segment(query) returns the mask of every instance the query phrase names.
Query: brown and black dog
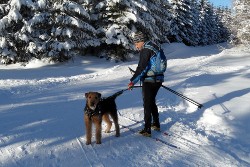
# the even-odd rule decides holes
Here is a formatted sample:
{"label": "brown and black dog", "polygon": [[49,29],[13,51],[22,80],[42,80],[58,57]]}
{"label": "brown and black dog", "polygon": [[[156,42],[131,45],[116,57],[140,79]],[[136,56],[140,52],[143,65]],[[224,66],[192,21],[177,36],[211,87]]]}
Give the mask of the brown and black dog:
{"label": "brown and black dog", "polygon": [[120,135],[120,130],[118,122],[118,118],[117,109],[115,101],[116,97],[120,94],[114,94],[114,95],[107,98],[101,98],[101,94],[97,92],[87,92],[89,93],[85,93],[86,100],[86,104],[84,114],[84,118],[86,129],[86,143],[87,145],[91,144],[92,130],[92,123],[94,123],[96,128],[96,144],[101,144],[101,140],[102,120],[103,120],[107,123],[107,127],[105,131],[106,133],[110,133],[110,128],[111,130],[112,122],[110,121],[109,114],[111,117],[115,125],[116,135],[114,136],[119,137]]}

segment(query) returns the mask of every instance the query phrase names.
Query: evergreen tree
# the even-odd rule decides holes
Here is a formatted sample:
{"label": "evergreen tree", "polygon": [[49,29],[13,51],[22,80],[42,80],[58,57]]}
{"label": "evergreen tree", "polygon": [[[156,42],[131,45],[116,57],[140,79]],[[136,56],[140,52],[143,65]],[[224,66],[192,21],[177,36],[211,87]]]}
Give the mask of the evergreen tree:
{"label": "evergreen tree", "polygon": [[88,8],[89,12],[91,16],[91,22],[93,26],[97,29],[98,37],[100,40],[101,44],[99,48],[94,50],[100,54],[105,55],[109,58],[110,57],[116,59],[124,60],[129,52],[130,51],[135,50],[131,39],[136,20],[138,19],[136,15],[136,11],[130,0],[104,0],[98,1],[92,0],[84,4],[86,8]]}
{"label": "evergreen tree", "polygon": [[[87,50],[87,49],[91,47],[95,47],[100,45],[100,41],[96,36],[97,31],[90,23],[90,16],[86,10],[81,3],[83,1],[79,0],[74,1],[70,1],[64,0],[66,1],[59,1],[53,4],[53,9],[54,9],[53,13],[52,20],[54,24],[51,30],[51,41],[49,45],[51,51],[49,56],[54,56],[61,61],[66,58],[70,58],[73,53],[83,52]],[[70,54],[67,53],[70,51]]]}
{"label": "evergreen tree", "polygon": [[233,5],[234,13],[234,23],[232,28],[233,32],[235,35],[234,41],[233,42],[237,44],[240,43],[247,45],[250,45],[250,1],[248,0],[235,0]]}
{"label": "evergreen tree", "polygon": [[170,8],[168,1],[164,0],[153,1],[127,0],[103,0],[101,1],[91,1],[85,4],[91,14],[92,22],[94,26],[98,31],[98,35],[101,40],[101,47],[97,50],[101,52],[105,52],[102,50],[108,50],[107,54],[112,57],[122,59],[126,58],[127,54],[135,50],[132,40],[135,31],[142,31],[147,34],[148,38],[157,42],[168,42],[167,36],[169,32],[170,23],[169,21],[171,17],[167,9]]}
{"label": "evergreen tree", "polygon": [[173,24],[174,24],[173,28],[175,28],[175,34],[179,34],[177,35],[176,36],[176,41],[180,41],[180,40],[187,45],[192,45],[194,46],[198,44],[198,26],[199,24],[198,15],[199,17],[198,12],[196,4],[196,1],[190,0],[174,0],[172,1],[174,17]]}
{"label": "evergreen tree", "polygon": [[208,5],[208,1],[206,0],[200,0],[199,5],[200,13],[200,17],[198,18],[200,18],[199,22],[200,20],[199,35],[199,45],[208,45],[209,43],[209,31],[208,18],[209,20],[208,10],[209,6]]}
{"label": "evergreen tree", "polygon": [[[148,0],[146,1],[138,0],[36,0],[2,0],[0,6],[0,57],[3,63],[22,62],[26,62],[33,58],[41,59],[47,57],[52,60],[59,61],[67,60],[77,53],[85,54],[89,53],[99,55],[107,55],[116,59],[125,60],[127,56],[135,50],[132,39],[135,32],[140,31],[144,32],[149,39],[158,43],[173,42],[183,42],[187,45],[206,45],[218,42],[223,42],[227,39],[229,32],[225,25],[232,26],[228,10],[218,9],[209,4],[207,0],[190,0],[172,0],[170,5],[168,0]],[[235,3],[235,27],[231,27],[231,31],[235,32],[237,39],[243,43],[248,43],[249,35],[249,2],[246,0],[237,0]]]}
{"label": "evergreen tree", "polygon": [[218,38],[217,43],[224,42],[228,40],[230,36],[230,27],[232,20],[231,15],[232,17],[231,10],[225,7],[220,7],[218,8],[217,8],[215,12],[217,17],[217,23],[218,31],[217,29],[218,34]]}
{"label": "evergreen tree", "polygon": [[172,28],[174,28],[173,33],[175,35],[176,41],[184,42],[188,37],[186,35],[186,29],[184,30],[183,28],[188,24],[189,20],[185,18],[185,14],[187,14],[187,10],[188,6],[187,5],[189,4],[184,4],[184,1],[186,0],[173,0],[172,3],[172,8],[173,6],[172,13],[173,13]]}
{"label": "evergreen tree", "polygon": [[191,32],[190,38],[191,36],[191,43],[192,41],[191,45],[195,46],[198,45],[199,41],[199,25],[200,27],[199,14],[200,14],[199,11],[197,0],[191,0],[191,7],[192,19],[191,17],[192,25],[190,33]]}
{"label": "evergreen tree", "polygon": [[208,45],[214,44],[218,41],[219,33],[218,27],[217,24],[218,26],[218,21],[219,21],[214,9],[214,7],[210,4],[208,4],[207,13],[207,17],[208,15],[206,22],[207,22],[208,30]]}
{"label": "evergreen tree", "polygon": [[[91,46],[95,46],[99,45],[99,40],[94,38],[96,30],[90,25],[88,23],[89,16],[83,7],[75,2],[65,1],[39,0],[34,2],[30,0],[23,1],[19,0],[14,1],[10,1],[5,9],[6,11],[1,10],[1,14],[4,15],[0,21],[0,36],[1,40],[0,51],[3,63],[20,62],[26,62],[33,57],[38,58],[49,57],[54,60],[60,61],[64,61],[64,59],[69,59],[74,52],[80,49],[84,49]],[[70,54],[66,54],[70,51]]]}
{"label": "evergreen tree", "polygon": [[169,42],[168,37],[170,29],[170,22],[173,16],[172,15],[170,12],[170,7],[171,9],[169,2],[166,0],[148,0],[146,4],[146,10],[143,11],[141,17],[145,22],[146,26],[147,24],[146,28],[148,28],[149,37],[156,42],[163,43]]}
{"label": "evergreen tree", "polygon": [[29,56],[26,52],[25,48],[27,45],[27,40],[26,36],[21,33],[20,31],[22,27],[24,24],[22,20],[25,20],[25,18],[33,15],[32,7],[33,9],[33,3],[31,3],[27,2],[23,4],[10,1],[9,2],[5,4],[1,4],[0,11],[1,15],[0,24],[0,39],[1,43],[0,46],[0,50],[1,62],[6,64],[11,63],[17,61],[27,61],[29,57]]}

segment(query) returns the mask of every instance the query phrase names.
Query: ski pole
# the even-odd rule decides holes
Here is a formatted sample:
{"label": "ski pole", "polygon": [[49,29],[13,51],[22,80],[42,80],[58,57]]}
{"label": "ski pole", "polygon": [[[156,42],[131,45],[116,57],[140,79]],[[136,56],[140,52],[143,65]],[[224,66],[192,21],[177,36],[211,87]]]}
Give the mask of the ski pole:
{"label": "ski pole", "polygon": [[[163,85],[161,85],[162,87],[171,92],[188,101],[197,106],[198,106],[199,109],[203,107],[203,105],[185,96],[167,87]],[[135,73],[135,71],[129,67],[128,67],[131,73],[131,74]]]}
{"label": "ski pole", "polygon": [[167,87],[163,85],[161,85],[162,87],[171,92],[186,100],[197,106],[198,106],[199,109],[203,107],[203,105],[185,96]]}
{"label": "ski pole", "polygon": [[131,69],[133,68],[128,67],[132,75],[135,73],[135,70]]}

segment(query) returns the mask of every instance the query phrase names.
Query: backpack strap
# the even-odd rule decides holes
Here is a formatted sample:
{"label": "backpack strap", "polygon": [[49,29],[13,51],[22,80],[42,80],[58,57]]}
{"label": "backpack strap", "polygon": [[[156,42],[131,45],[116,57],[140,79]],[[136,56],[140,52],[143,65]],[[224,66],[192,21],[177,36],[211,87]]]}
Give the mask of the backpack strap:
{"label": "backpack strap", "polygon": [[155,54],[157,54],[160,49],[158,50],[153,47],[154,46],[149,45],[150,41],[149,41],[144,44],[144,48],[150,49],[150,50],[154,51]]}
{"label": "backpack strap", "polygon": [[[151,50],[156,54],[152,55],[152,57],[150,58],[157,56],[157,55],[161,50],[161,46],[160,48],[157,44],[157,46],[159,49],[160,50],[157,49],[153,46],[149,44],[151,41],[149,41],[144,44],[144,48],[146,48]],[[154,82],[157,82],[157,78],[160,77],[164,77],[164,74],[162,73],[157,73],[159,72],[153,74],[155,75],[152,76],[147,76],[147,75],[143,77],[146,78],[153,78]],[[149,67],[148,69],[148,71],[150,67],[148,66]]]}

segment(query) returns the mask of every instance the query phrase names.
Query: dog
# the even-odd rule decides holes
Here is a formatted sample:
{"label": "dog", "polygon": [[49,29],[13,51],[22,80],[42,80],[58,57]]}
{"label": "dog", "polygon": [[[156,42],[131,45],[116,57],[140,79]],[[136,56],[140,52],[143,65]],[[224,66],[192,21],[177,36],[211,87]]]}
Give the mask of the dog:
{"label": "dog", "polygon": [[110,97],[104,98],[101,97],[101,93],[95,92],[87,92],[89,93],[85,93],[86,101],[86,105],[84,109],[84,119],[86,130],[86,145],[87,145],[91,144],[92,130],[92,122],[95,126],[96,130],[95,129],[96,144],[101,144],[101,140],[102,120],[103,120],[107,123],[107,127],[105,131],[105,133],[110,133],[110,128],[111,130],[112,123],[109,117],[110,115],[113,120],[115,127],[116,132],[115,136],[118,137],[120,136],[120,130],[119,126],[118,121],[117,107],[115,101],[116,97],[122,93],[118,92]]}

